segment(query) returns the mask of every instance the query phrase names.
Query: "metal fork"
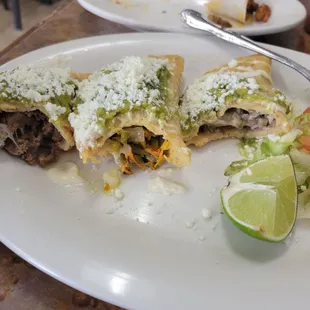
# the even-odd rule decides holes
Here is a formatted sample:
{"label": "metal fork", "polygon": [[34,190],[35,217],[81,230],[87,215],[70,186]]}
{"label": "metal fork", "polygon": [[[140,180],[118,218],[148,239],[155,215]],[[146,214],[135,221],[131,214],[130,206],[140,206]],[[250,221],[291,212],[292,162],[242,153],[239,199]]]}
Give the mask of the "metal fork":
{"label": "metal fork", "polygon": [[306,68],[297,63],[291,59],[271,51],[256,44],[255,42],[244,36],[223,28],[207,21],[199,12],[193,10],[188,9],[181,11],[181,20],[190,27],[208,32],[218,37],[219,38],[229,42],[257,53],[262,54],[279,62],[295,70],[301,74],[310,82],[310,71]]}

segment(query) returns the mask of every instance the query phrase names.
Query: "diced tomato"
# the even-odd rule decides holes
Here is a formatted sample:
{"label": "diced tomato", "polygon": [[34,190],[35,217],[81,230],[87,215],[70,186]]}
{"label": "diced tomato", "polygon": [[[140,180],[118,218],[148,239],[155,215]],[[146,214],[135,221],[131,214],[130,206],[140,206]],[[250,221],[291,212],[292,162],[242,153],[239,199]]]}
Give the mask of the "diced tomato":
{"label": "diced tomato", "polygon": [[305,152],[306,153],[310,153],[310,147],[305,147],[302,146],[298,147],[299,150]]}
{"label": "diced tomato", "polygon": [[305,113],[310,113],[310,107],[309,107],[302,113],[307,114]]}
{"label": "diced tomato", "polygon": [[310,149],[310,136],[302,136],[299,138],[299,142],[303,144],[305,147],[309,147]]}

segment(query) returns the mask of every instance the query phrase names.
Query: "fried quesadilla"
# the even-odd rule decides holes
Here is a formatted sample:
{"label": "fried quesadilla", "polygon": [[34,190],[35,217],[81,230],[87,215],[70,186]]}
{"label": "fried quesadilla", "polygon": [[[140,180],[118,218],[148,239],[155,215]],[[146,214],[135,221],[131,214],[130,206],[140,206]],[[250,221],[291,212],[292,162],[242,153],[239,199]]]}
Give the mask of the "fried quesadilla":
{"label": "fried quesadilla", "polygon": [[77,87],[69,69],[55,68],[44,68],[28,66],[22,66],[11,70],[5,71],[0,73],[0,146],[10,154],[19,157],[31,165],[37,164],[44,166],[56,160],[60,152],[69,150],[74,144],[73,133],[67,118],[71,110],[71,102],[75,95]]}
{"label": "fried quesadilla", "polygon": [[166,56],[126,57],[117,62],[106,66],[99,71],[92,74],[85,80],[80,83],[75,111],[69,115],[69,121],[74,130],[74,134],[76,145],[82,159],[85,163],[89,161],[96,163],[104,156],[113,155],[121,171],[131,175],[133,163],[143,170],[148,167],[155,169],[166,160],[177,166],[184,166],[190,164],[190,151],[183,142],[178,111],[179,89],[184,64],[183,58],[176,55]]}
{"label": "fried quesadilla", "polygon": [[234,27],[236,28],[244,26],[253,22],[255,16],[255,20],[261,22],[266,22],[269,20],[271,13],[271,9],[268,5],[264,4],[259,4],[252,0],[208,0],[205,5],[208,9],[208,18],[213,22],[223,27],[227,28]]}
{"label": "fried quesadilla", "polygon": [[287,99],[280,91],[273,88],[271,74],[271,60],[265,56],[259,55],[252,55],[245,57],[241,57],[231,61],[230,63],[209,71],[203,76],[187,88],[181,101],[180,107],[181,121],[184,138],[187,144],[193,144],[197,146],[201,146],[211,141],[229,137],[240,138],[244,137],[248,138],[264,136],[268,134],[279,134],[287,132],[290,128],[288,117],[290,110],[290,105]]}

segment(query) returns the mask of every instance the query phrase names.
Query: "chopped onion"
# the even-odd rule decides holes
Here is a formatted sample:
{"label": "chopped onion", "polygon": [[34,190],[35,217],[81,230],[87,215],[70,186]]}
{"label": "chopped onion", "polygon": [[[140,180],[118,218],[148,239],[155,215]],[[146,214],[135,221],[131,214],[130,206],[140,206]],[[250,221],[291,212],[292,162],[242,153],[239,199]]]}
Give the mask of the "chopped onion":
{"label": "chopped onion", "polygon": [[126,158],[127,157],[130,155],[130,154],[132,150],[131,149],[130,145],[126,144],[119,150],[120,155],[121,154],[124,154]]}
{"label": "chopped onion", "polygon": [[130,128],[126,128],[125,131],[127,131],[129,134],[127,141],[130,142],[143,143],[145,140],[144,131],[142,127],[132,127]]}

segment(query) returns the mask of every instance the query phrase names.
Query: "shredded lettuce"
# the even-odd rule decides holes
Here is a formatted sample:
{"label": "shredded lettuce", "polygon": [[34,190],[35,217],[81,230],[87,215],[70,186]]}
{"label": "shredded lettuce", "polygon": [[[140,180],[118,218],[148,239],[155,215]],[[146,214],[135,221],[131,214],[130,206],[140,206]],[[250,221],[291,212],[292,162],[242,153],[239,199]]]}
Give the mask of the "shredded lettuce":
{"label": "shredded lettuce", "polygon": [[310,113],[305,113],[300,115],[295,118],[295,127],[303,131],[303,135],[310,135]]}
{"label": "shredded lettuce", "polygon": [[293,148],[290,152],[289,154],[292,160],[294,167],[296,179],[298,187],[304,186],[308,187],[308,185],[310,178],[310,154],[308,154],[304,152],[297,149]]}
{"label": "shredded lettuce", "polygon": [[294,148],[289,153],[292,160],[293,164],[301,169],[310,175],[310,154],[308,154],[304,152]]}
{"label": "shredded lettuce", "polygon": [[306,218],[310,219],[310,188],[307,189],[298,195],[298,209],[297,216],[299,219]]}
{"label": "shredded lettuce", "polygon": [[266,156],[276,156],[284,154],[288,154],[292,146],[296,139],[300,136],[302,132],[299,130],[294,130],[280,137],[269,135],[265,138],[263,140],[261,146],[261,152]]}
{"label": "shredded lettuce", "polygon": [[294,130],[280,137],[279,136],[269,135],[266,137],[258,139],[254,138],[250,139],[242,139],[238,145],[240,153],[245,160],[234,161],[231,165],[226,168],[225,172],[225,176],[229,176],[238,172],[245,168],[251,164],[257,161],[265,158],[269,156],[276,156],[284,154],[288,154],[293,144],[297,137],[299,137],[301,133],[300,130]]}
{"label": "shredded lettuce", "polygon": [[289,153],[291,158],[294,165],[295,174],[299,192],[298,199],[298,218],[310,218],[310,186],[309,188],[310,182],[310,154],[304,152],[294,148]]}
{"label": "shredded lettuce", "polygon": [[310,154],[300,148],[304,147],[299,141],[300,136],[310,136],[310,113],[305,113],[295,118],[294,129],[290,132],[281,136],[269,135],[266,137],[259,139],[243,139],[238,143],[240,153],[244,159],[243,160],[235,161],[228,166],[225,171],[225,176],[229,176],[241,171],[253,163],[269,156],[276,156],[284,154],[289,154],[293,163],[299,195],[298,196],[298,218],[306,218],[310,219]]}

